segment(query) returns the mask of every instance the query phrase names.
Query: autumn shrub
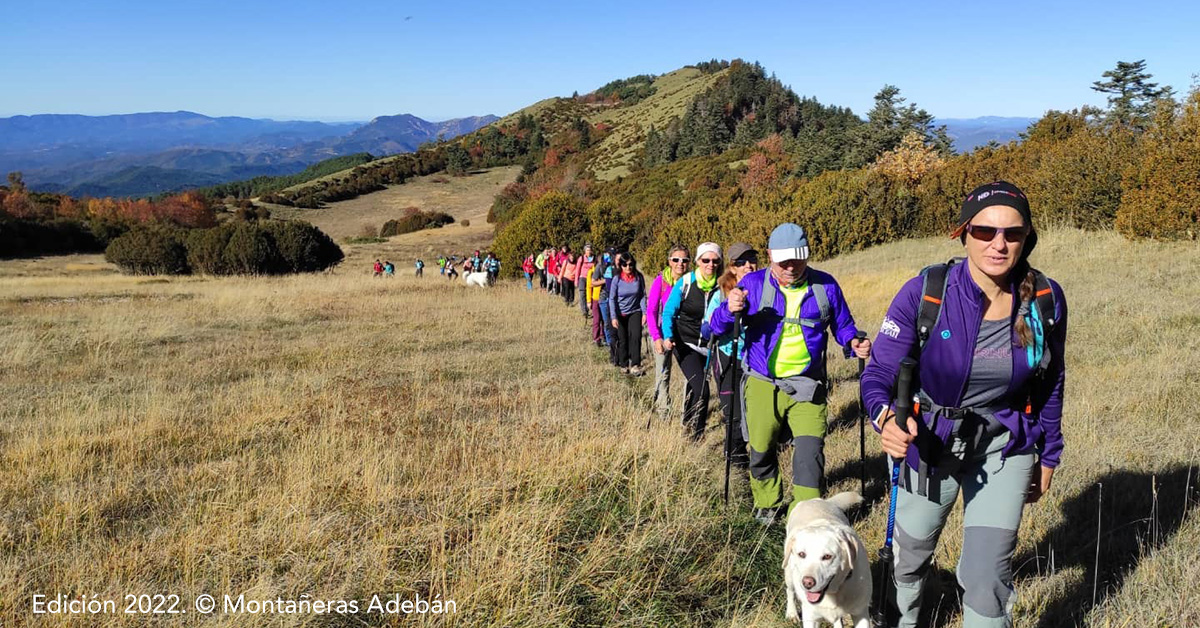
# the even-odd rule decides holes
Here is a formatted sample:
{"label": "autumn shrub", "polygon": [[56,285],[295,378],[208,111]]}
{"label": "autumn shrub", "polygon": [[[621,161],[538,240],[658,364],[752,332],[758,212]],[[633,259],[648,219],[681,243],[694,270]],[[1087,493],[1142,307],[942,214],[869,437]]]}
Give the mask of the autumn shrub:
{"label": "autumn shrub", "polygon": [[267,221],[259,223],[273,239],[280,258],[276,267],[287,273],[314,272],[324,270],[341,262],[344,257],[342,250],[329,236],[316,227],[304,221]]}
{"label": "autumn shrub", "polygon": [[[536,200],[525,203],[514,220],[497,235],[492,248],[502,260],[520,260],[531,252],[550,246],[569,245],[574,249],[578,250],[589,233],[587,207],[583,201],[572,195],[563,192],[551,191]],[[501,272],[508,276],[515,276],[519,270],[519,264],[505,264]]]}
{"label": "autumn shrub", "polygon": [[107,231],[97,235],[90,224],[82,221],[66,219],[56,219],[47,221],[5,218],[0,218],[0,258],[16,258],[84,252],[102,251],[116,234],[109,237]]}
{"label": "autumn shrub", "polygon": [[268,231],[253,223],[233,223],[230,228],[231,232],[223,252],[223,262],[227,274],[276,274],[285,272],[285,265],[272,237]]}
{"label": "autumn shrub", "polygon": [[388,220],[380,229],[379,236],[384,238],[431,228],[439,228],[445,225],[454,223],[455,219],[448,214],[442,212],[428,211],[422,211],[411,207],[412,211],[405,211],[405,215],[398,219]]}
{"label": "autumn shrub", "polygon": [[131,274],[188,274],[190,270],[187,258],[187,251],[184,241],[186,237],[185,230],[165,224],[140,225],[112,241],[105,250],[105,258],[108,262],[116,264],[123,272]]}
{"label": "autumn shrub", "polygon": [[1125,171],[1122,184],[1125,191],[1114,223],[1118,231],[1129,238],[1154,238],[1172,240],[1195,240],[1200,234],[1200,90],[1193,90],[1180,111],[1168,103],[1161,106],[1147,135],[1140,158]]}
{"label": "autumn shrub", "polygon": [[234,223],[226,223],[214,228],[191,230],[187,235],[186,245],[188,265],[194,273],[213,275],[224,275],[232,272],[226,262],[225,250],[234,229]]}

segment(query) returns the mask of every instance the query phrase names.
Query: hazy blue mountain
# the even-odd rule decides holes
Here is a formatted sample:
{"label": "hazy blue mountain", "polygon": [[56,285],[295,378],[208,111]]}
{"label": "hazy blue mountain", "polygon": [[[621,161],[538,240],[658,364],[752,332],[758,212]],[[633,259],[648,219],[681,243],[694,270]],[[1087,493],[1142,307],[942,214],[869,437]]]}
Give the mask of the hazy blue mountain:
{"label": "hazy blue mountain", "polygon": [[1037,118],[984,116],[970,119],[936,119],[935,125],[946,125],[948,134],[953,141],[955,150],[960,153],[970,152],[993,141],[1003,145],[1019,138],[1019,134],[1024,132]]}
{"label": "hazy blue mountain", "polygon": [[110,152],[151,152],[184,145],[214,146],[263,142],[268,146],[279,147],[344,135],[357,127],[357,123],[332,124],[307,121],[281,121],[235,117],[211,117],[187,111],[124,114],[104,116],[89,116],[69,114],[48,114],[0,118],[0,151],[6,152],[67,146],[95,146]]}
{"label": "hazy blue mountain", "polygon": [[19,170],[33,189],[84,194],[141,195],[172,191],[264,175],[293,174],[320,160],[364,151],[379,155],[413,151],[423,142],[466,134],[499,119],[494,116],[463,118],[434,123],[410,115],[384,116],[367,123],[331,123],[207,116],[183,111],[170,113],[141,113],[106,116],[61,115],[53,114],[0,118],[0,174]]}
{"label": "hazy blue mountain", "polygon": [[339,154],[349,154],[357,152],[369,152],[375,155],[383,155],[415,151],[421,144],[441,137],[448,139],[472,132],[500,119],[494,115],[456,119],[435,123],[407,114],[377,117],[340,140],[336,145]]}

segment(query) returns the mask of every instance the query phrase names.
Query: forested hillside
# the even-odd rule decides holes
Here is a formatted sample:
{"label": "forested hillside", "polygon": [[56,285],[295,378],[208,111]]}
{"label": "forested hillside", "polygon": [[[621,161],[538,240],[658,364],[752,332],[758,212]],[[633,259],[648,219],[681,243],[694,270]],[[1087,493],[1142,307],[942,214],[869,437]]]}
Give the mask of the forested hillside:
{"label": "forested hillside", "polygon": [[[897,86],[883,86],[863,121],[847,110],[797,96],[757,65],[735,62],[710,65],[718,77],[666,125],[647,128],[629,175],[605,181],[588,165],[601,159],[595,136],[613,132],[597,125],[558,126],[533,170],[498,195],[490,218],[497,224],[496,250],[502,257],[516,259],[550,244],[598,244],[629,248],[637,254],[658,260],[672,243],[694,244],[703,240],[763,242],[773,226],[788,219],[809,228],[817,256],[830,256],[905,237],[947,233],[963,196],[980,182],[1009,179],[1030,194],[1038,226],[1063,225],[1093,229],[1115,228],[1128,237],[1195,240],[1200,229],[1200,92],[1177,100],[1169,88],[1154,88],[1143,62],[1122,63],[1092,88],[1110,95],[1109,107],[1050,112],[1030,126],[1020,141],[983,147],[967,155],[955,155],[944,129],[933,125],[932,115],[902,97]],[[555,103],[541,106],[543,112],[574,105]]]}

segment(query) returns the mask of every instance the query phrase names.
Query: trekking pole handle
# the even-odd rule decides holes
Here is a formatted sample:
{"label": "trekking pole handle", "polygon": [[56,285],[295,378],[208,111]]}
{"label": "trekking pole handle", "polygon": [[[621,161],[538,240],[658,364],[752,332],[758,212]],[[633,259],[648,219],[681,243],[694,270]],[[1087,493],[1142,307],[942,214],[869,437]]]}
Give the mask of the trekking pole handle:
{"label": "trekking pole handle", "polygon": [[[854,337],[854,340],[862,341],[868,339],[868,334],[864,331],[858,331]],[[858,358],[859,366],[859,376],[861,376],[865,368],[865,364],[866,360],[863,358]]]}
{"label": "trekking pole handle", "polygon": [[902,426],[907,430],[907,421],[912,415],[913,394],[912,387],[913,376],[917,366],[917,361],[910,357],[901,358],[897,383],[895,405],[896,420],[901,421]]}

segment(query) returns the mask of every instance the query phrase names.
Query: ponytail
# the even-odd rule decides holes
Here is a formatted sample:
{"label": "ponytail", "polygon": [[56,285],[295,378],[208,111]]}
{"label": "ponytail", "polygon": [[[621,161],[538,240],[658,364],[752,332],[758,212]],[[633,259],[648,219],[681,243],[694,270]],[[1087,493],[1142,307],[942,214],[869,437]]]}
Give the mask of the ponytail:
{"label": "ponytail", "polygon": [[1024,276],[1020,284],[1018,292],[1020,300],[1020,304],[1017,317],[1014,326],[1019,346],[1024,347],[1030,346],[1034,343],[1033,332],[1026,321],[1034,298],[1035,284],[1035,273],[1026,261],[1021,261],[1015,270],[1019,273],[1024,270]]}

